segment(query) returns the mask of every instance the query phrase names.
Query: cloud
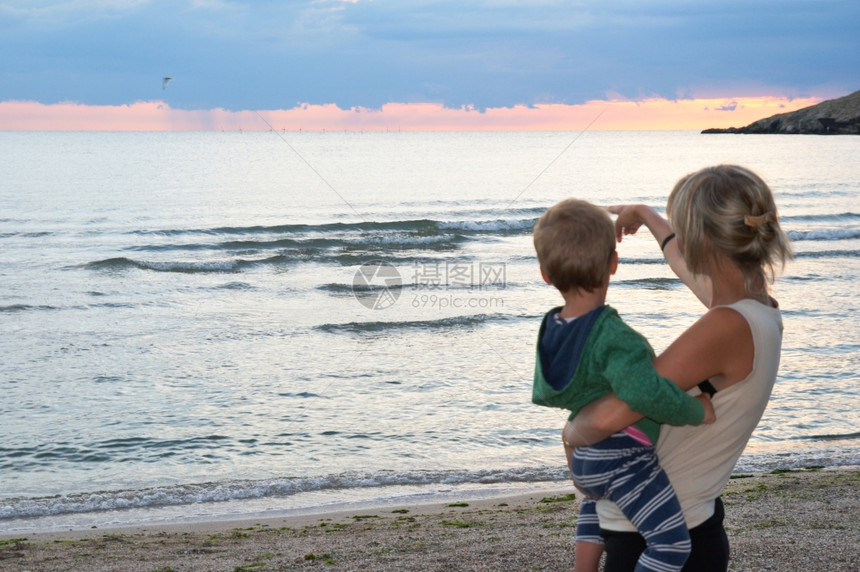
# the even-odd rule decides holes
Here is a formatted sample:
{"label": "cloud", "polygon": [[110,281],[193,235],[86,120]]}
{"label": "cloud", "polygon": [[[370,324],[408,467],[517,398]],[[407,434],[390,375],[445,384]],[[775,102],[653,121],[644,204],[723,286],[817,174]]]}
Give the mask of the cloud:
{"label": "cloud", "polygon": [[56,103],[73,100],[92,105],[126,105],[161,97],[150,90],[164,74],[183,79],[169,95],[170,106],[185,109],[289,109],[301,102],[376,109],[392,102],[436,102],[453,109],[471,105],[480,110],[539,104],[580,104],[616,93],[627,99],[687,97],[790,96],[836,96],[854,91],[860,72],[860,38],[855,29],[860,16],[860,2],[783,3],[704,0],[692,3],[645,0],[641,2],[560,1],[346,0],[246,1],[232,0],[0,1],[0,81],[7,99]]}
{"label": "cloud", "polygon": [[45,23],[50,22],[55,24],[72,23],[87,19],[96,19],[123,13],[142,5],[149,3],[152,0],[66,0],[62,1],[40,0],[6,0],[0,7],[0,13],[22,19]]}
{"label": "cloud", "polygon": [[716,108],[717,111],[734,111],[737,109],[738,103],[735,101],[730,102],[730,103],[722,105]]}
{"label": "cloud", "polygon": [[478,109],[473,106],[447,107],[440,103],[388,103],[377,109],[359,107],[343,108],[333,104],[301,104],[292,108],[265,111],[193,110],[174,109],[162,101],[139,102],[131,105],[109,106],[91,106],[68,102],[49,105],[27,101],[0,102],[0,130],[54,130],[227,131],[244,130],[248,131],[351,130],[395,131],[494,130],[581,130],[588,126],[592,130],[699,130],[710,127],[740,126],[777,113],[798,109],[821,102],[818,98],[791,99],[768,97],[751,97],[732,102],[734,109],[723,100],[704,99],[670,100],[657,98],[640,101],[615,100],[593,100],[576,106],[554,103]]}

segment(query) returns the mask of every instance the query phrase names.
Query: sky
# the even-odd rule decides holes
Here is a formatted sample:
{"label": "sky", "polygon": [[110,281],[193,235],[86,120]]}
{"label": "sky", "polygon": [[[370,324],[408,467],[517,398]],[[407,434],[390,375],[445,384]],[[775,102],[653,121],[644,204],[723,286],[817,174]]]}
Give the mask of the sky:
{"label": "sky", "polygon": [[[0,129],[216,130],[221,129],[540,129],[692,129],[737,126],[860,90],[860,0],[253,0],[0,0]],[[164,88],[163,77],[173,78]]]}

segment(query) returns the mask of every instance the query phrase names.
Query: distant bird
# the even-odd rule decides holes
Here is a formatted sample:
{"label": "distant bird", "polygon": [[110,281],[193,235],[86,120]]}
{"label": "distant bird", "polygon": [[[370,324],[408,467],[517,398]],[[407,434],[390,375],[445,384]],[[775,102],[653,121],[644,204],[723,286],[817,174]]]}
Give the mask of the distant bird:
{"label": "distant bird", "polygon": [[163,80],[163,90],[167,88],[168,83],[174,78],[170,77],[164,77]]}

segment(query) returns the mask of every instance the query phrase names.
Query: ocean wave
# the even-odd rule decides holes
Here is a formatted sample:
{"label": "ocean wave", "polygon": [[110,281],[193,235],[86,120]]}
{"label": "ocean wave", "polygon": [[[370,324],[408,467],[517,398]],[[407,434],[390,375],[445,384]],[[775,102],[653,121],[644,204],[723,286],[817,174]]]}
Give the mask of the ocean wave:
{"label": "ocean wave", "polygon": [[[230,438],[223,435],[213,434],[181,439],[173,439],[163,440],[145,437],[118,438],[110,439],[87,446],[64,442],[41,443],[32,446],[0,447],[0,471],[9,472],[23,472],[46,464],[63,463],[69,464],[113,461],[132,458],[136,455],[145,453],[149,458],[173,457],[182,452],[197,454],[205,450],[215,450],[230,446]],[[118,377],[102,376],[95,379],[95,383],[115,383],[123,381]]]}
{"label": "ocean wave", "polygon": [[[369,260],[382,260],[396,264],[420,261],[421,257],[438,257],[446,253],[458,252],[470,241],[486,241],[530,233],[536,218],[526,218],[475,220],[443,220],[421,219],[372,222],[334,223],[314,225],[305,224],[149,231],[134,231],[139,234],[170,237],[168,241],[129,245],[123,250],[138,253],[158,253],[157,258],[177,258],[188,252],[206,252],[201,258],[221,258],[215,262],[191,262],[176,260],[152,262],[145,256],[122,256],[89,263],[88,268],[115,270],[136,269],[169,272],[235,272],[260,261],[251,259],[269,253],[284,257],[280,259],[269,258],[262,263],[307,262],[347,266],[364,264]],[[210,237],[213,241],[187,240],[189,234]]]}
{"label": "ocean wave", "polygon": [[618,286],[624,288],[643,288],[649,290],[672,290],[684,285],[678,278],[642,278],[640,279],[633,279],[613,281],[613,286]]}
{"label": "ocean wave", "polygon": [[432,233],[441,231],[455,230],[479,233],[498,232],[518,233],[531,231],[537,219],[537,213],[523,218],[504,218],[450,221],[424,218],[386,221],[365,221],[312,224],[259,225],[204,228],[145,230],[129,231],[131,235],[170,236],[195,235],[220,236],[241,236],[265,234],[299,235],[318,234],[357,234],[361,233],[400,232]]}
{"label": "ocean wave", "polygon": [[[495,200],[481,200],[477,201],[457,201],[456,216],[479,220],[495,219],[503,216],[507,218],[531,218],[536,221],[546,210],[550,204],[543,204],[539,206],[512,206],[510,202],[499,203]],[[415,207],[415,213],[427,213],[435,210],[451,213],[451,200],[438,200],[436,201],[416,201],[400,203],[400,207]],[[442,207],[436,210],[432,207]],[[520,201],[515,204],[520,205]]]}
{"label": "ocean wave", "polygon": [[18,237],[23,238],[41,238],[53,235],[54,233],[50,231],[38,231],[36,232],[6,232],[0,233],[0,239],[5,239]]}
{"label": "ocean wave", "polygon": [[796,221],[807,222],[830,221],[839,221],[837,222],[856,220],[860,220],[860,213],[850,212],[842,212],[844,213],[822,214],[806,214],[798,215],[780,216],[781,221]]}
{"label": "ocean wave", "polygon": [[854,447],[839,446],[836,442],[831,445],[827,446],[818,445],[814,448],[765,452],[751,452],[747,450],[737,462],[733,471],[734,474],[753,472],[770,472],[775,470],[796,469],[811,467],[860,467],[860,456]]}
{"label": "ocean wave", "polygon": [[860,432],[853,432],[855,433],[839,434],[830,434],[806,436],[798,438],[803,440],[820,441],[853,440],[860,439]]}
{"label": "ocean wave", "polygon": [[212,289],[219,290],[254,290],[257,288],[249,283],[243,282],[234,281],[212,287]]}
{"label": "ocean wave", "polygon": [[13,305],[0,306],[0,313],[8,313],[32,311],[43,310],[56,310],[58,307],[47,305],[39,305],[15,304],[11,304]]}
{"label": "ocean wave", "polygon": [[619,264],[624,265],[661,265],[666,264],[665,260],[662,256],[650,258],[619,258]]}
{"label": "ocean wave", "polygon": [[428,330],[470,327],[481,325],[489,321],[508,320],[515,317],[503,314],[473,314],[464,316],[448,317],[434,320],[396,321],[372,321],[364,322],[332,323],[315,326],[317,330],[329,333],[343,333],[356,334],[397,330],[412,329]]}
{"label": "ocean wave", "polygon": [[450,252],[459,249],[468,238],[460,234],[426,235],[396,235],[392,234],[355,237],[337,237],[293,239],[281,238],[266,240],[227,241],[208,245],[196,243],[141,245],[132,246],[124,250],[139,252],[177,252],[207,250],[227,256],[252,256],[271,251],[276,251],[281,255],[299,260],[309,260],[319,262],[335,262],[337,257],[352,257],[359,256],[365,259],[376,257],[390,257],[397,259],[410,252]]}
{"label": "ocean wave", "polygon": [[399,284],[385,285],[387,284],[356,284],[334,283],[328,283],[316,287],[316,289],[337,296],[347,296],[382,293],[386,291],[400,291],[408,286]]}
{"label": "ocean wave", "polygon": [[213,261],[143,261],[122,257],[117,257],[86,263],[81,266],[86,269],[104,271],[120,271],[133,269],[160,272],[187,273],[234,273],[246,268],[262,265],[280,264],[287,264],[295,261],[292,257],[279,255],[257,260],[242,259]]}
{"label": "ocean wave", "polygon": [[497,234],[506,235],[529,234],[531,233],[537,220],[536,218],[518,219],[511,220],[507,219],[443,222],[438,223],[439,228],[443,230],[455,230],[461,232],[468,232],[478,234]]}
{"label": "ocean wave", "polygon": [[366,284],[367,285],[355,284],[332,283],[329,283],[316,286],[316,289],[321,291],[330,293],[336,295],[353,295],[354,292],[359,290],[370,293],[376,291],[380,292],[391,287],[382,284],[378,285]]}
{"label": "ocean wave", "polygon": [[[418,470],[366,472],[353,472],[321,476],[299,477],[279,477],[256,480],[228,480],[198,483],[157,486],[131,490],[107,490],[73,493],[42,497],[21,497],[0,499],[0,522],[18,519],[138,509],[149,509],[261,499],[273,499],[323,491],[349,491],[357,489],[380,489],[405,486],[426,487],[430,490],[446,487],[524,483],[569,483],[569,469],[561,464],[556,466],[531,466],[501,469],[465,470]],[[860,461],[854,448],[828,448],[811,450],[744,454],[735,466],[734,474],[814,467],[856,467]]]}
{"label": "ocean wave", "polygon": [[289,496],[301,493],[330,490],[412,485],[441,485],[510,483],[560,481],[567,480],[567,470],[565,466],[553,467],[529,467],[499,470],[461,471],[415,471],[367,473],[349,473],[316,477],[279,478],[262,480],[236,480],[155,487],[136,490],[97,491],[36,498],[15,498],[0,500],[0,520],[52,516],[67,514],[172,506]]}
{"label": "ocean wave", "polygon": [[233,240],[215,243],[187,243],[140,245],[126,247],[126,251],[148,251],[153,252],[174,251],[221,250],[230,251],[243,250],[247,251],[276,249],[318,251],[336,248],[362,248],[368,245],[384,244],[388,246],[416,247],[429,244],[435,244],[447,241],[462,242],[464,237],[457,235],[426,235],[410,234],[370,235],[356,238],[347,236],[333,237],[276,238],[269,240]]}
{"label": "ocean wave", "polygon": [[[309,263],[347,267],[357,267],[368,264],[385,264],[400,267],[436,264],[445,266],[445,256],[457,250],[456,239],[436,242],[434,247],[426,250],[417,250],[415,241],[399,244],[395,241],[380,241],[375,249],[369,244],[349,246],[343,245],[330,251],[323,251],[312,248],[286,250],[261,258],[233,258],[205,261],[171,260],[156,261],[124,257],[116,257],[93,261],[71,267],[103,272],[117,272],[136,270],[193,274],[198,273],[237,273],[258,267],[294,265],[304,263]],[[472,260],[465,256],[457,259],[457,264],[464,264]],[[241,252],[245,257],[260,254],[256,252]],[[484,285],[488,288],[493,285]]]}
{"label": "ocean wave", "polygon": [[135,307],[134,304],[113,302],[107,302],[109,303],[91,304],[84,306],[72,306],[62,307],[47,305],[38,305],[16,304],[5,306],[0,306],[0,313],[10,313],[36,311],[50,311],[64,309],[77,309],[100,308],[130,308]]}
{"label": "ocean wave", "polygon": [[860,238],[860,229],[817,229],[806,231],[788,231],[787,233],[790,239],[794,241],[827,241],[850,240]]}
{"label": "ocean wave", "polygon": [[796,252],[794,254],[794,258],[855,258],[860,255],[860,251],[856,250],[826,250],[824,251],[818,251]]}
{"label": "ocean wave", "polygon": [[[225,227],[189,229],[136,230],[129,233],[134,235],[168,237],[205,236],[225,239],[214,246],[225,249],[311,247],[324,248],[351,242],[359,244],[366,241],[399,241],[418,244],[448,239],[457,234],[461,240],[467,237],[492,235],[507,236],[531,233],[538,216],[519,216],[512,218],[499,218],[459,220],[409,219],[404,220],[313,224],[292,224],[265,226]],[[185,242],[173,244],[139,245],[129,248],[133,250],[196,250],[213,247],[205,243],[197,242]]]}
{"label": "ocean wave", "polygon": [[447,234],[443,235],[390,235],[368,236],[363,237],[359,240],[332,240],[332,246],[340,248],[346,251],[365,251],[387,253],[393,253],[398,251],[430,248],[435,251],[456,249],[468,239],[461,234]]}
{"label": "ocean wave", "polygon": [[[408,291],[413,293],[417,296],[431,296],[435,294],[437,298],[466,292],[470,293],[479,292],[483,294],[493,293],[505,290],[513,290],[518,288],[535,286],[536,282],[518,282],[508,281],[498,284],[484,284],[448,282],[447,278],[440,278],[441,283],[430,285],[419,282],[407,282],[398,284],[329,283],[316,286],[316,289],[336,297],[382,294],[386,291],[392,291],[397,292]],[[401,276],[406,277],[405,273],[401,272]],[[418,307],[417,300],[414,305]]]}

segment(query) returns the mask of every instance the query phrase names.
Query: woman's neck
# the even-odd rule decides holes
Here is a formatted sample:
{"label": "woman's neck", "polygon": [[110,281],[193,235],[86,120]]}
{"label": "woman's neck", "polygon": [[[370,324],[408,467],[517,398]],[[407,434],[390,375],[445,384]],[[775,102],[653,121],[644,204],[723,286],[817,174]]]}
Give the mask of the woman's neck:
{"label": "woman's neck", "polygon": [[770,306],[770,298],[766,288],[761,291],[751,292],[747,290],[746,275],[734,264],[726,261],[722,264],[715,264],[709,273],[712,288],[711,307],[729,305],[744,299],[752,299]]}

